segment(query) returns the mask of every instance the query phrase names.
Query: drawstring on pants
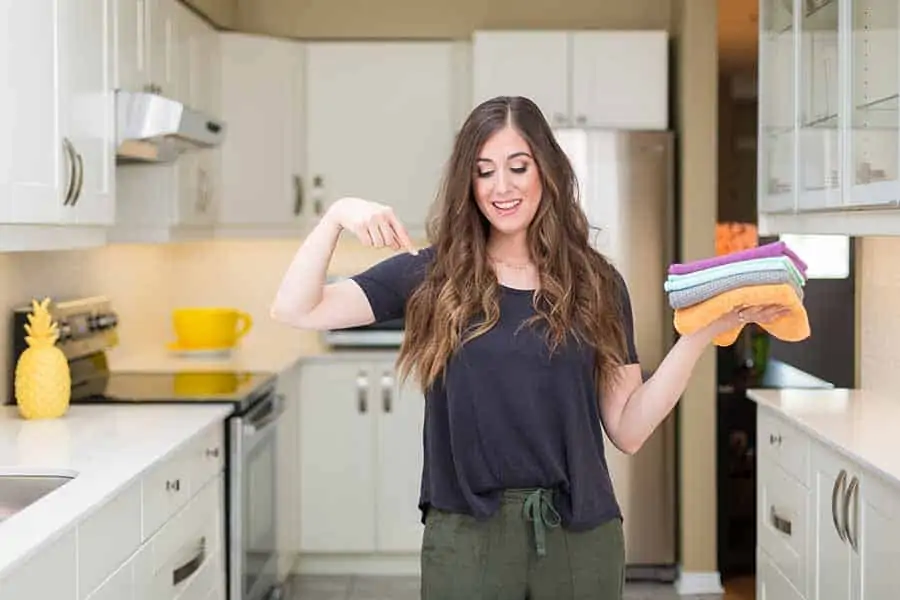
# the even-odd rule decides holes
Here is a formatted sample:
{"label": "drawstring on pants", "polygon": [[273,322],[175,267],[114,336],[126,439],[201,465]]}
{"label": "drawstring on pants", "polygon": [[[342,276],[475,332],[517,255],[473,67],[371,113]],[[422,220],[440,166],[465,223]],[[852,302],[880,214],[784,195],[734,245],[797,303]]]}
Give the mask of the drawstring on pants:
{"label": "drawstring on pants", "polygon": [[524,501],[523,512],[526,519],[533,523],[536,552],[540,558],[546,555],[546,528],[557,528],[561,522],[561,517],[553,505],[552,498],[552,491],[547,489],[539,488],[528,494]]}

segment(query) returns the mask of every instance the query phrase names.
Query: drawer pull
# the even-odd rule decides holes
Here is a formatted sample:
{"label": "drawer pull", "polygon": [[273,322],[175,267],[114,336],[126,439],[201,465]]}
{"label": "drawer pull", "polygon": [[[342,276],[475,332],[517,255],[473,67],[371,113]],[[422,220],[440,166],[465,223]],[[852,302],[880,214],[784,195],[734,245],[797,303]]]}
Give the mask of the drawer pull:
{"label": "drawer pull", "polygon": [[173,586],[176,586],[196,572],[203,563],[205,559],[205,551],[206,547],[205,538],[201,538],[197,554],[187,562],[173,570]]}
{"label": "drawer pull", "polygon": [[841,541],[846,541],[843,530],[843,528],[839,522],[837,503],[839,493],[843,491],[844,483],[847,475],[846,471],[842,469],[835,480],[832,493],[832,513],[833,523]]}
{"label": "drawer pull", "polygon": [[166,491],[174,491],[176,492],[180,490],[180,478],[173,481],[166,481]]}
{"label": "drawer pull", "polygon": [[214,448],[211,448],[206,450],[206,455],[207,457],[216,458],[220,455],[220,451],[218,447]]}
{"label": "drawer pull", "polygon": [[778,435],[774,434],[770,434],[770,438],[769,438],[771,446],[772,445],[780,445],[782,441],[781,435],[779,433]]}
{"label": "drawer pull", "polygon": [[771,509],[771,520],[774,528],[788,536],[791,536],[792,530],[792,523],[789,519],[779,516],[773,506]]}
{"label": "drawer pull", "polygon": [[858,502],[857,498],[859,482],[858,478],[854,476],[849,485],[844,500],[843,510],[844,520],[844,536],[846,540],[850,545],[854,551],[858,551],[857,539],[855,534],[851,534],[850,521],[850,504],[852,499],[854,506],[854,525],[858,520]]}

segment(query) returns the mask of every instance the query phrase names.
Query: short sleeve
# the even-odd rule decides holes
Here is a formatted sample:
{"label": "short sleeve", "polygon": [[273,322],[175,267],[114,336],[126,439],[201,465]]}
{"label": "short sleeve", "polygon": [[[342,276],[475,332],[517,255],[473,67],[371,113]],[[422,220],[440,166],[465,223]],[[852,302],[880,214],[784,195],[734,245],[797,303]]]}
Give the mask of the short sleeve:
{"label": "short sleeve", "polygon": [[619,302],[623,324],[623,331],[626,343],[626,357],[625,364],[639,364],[639,359],[636,347],[634,333],[634,321],[630,295],[625,280],[617,270],[616,275],[618,280]]}
{"label": "short sleeve", "polygon": [[405,313],[406,303],[411,293],[422,281],[434,252],[432,247],[421,249],[416,256],[405,252],[399,253],[375,264],[364,271],[349,278],[361,288],[370,303],[376,322],[380,322],[402,318]]}

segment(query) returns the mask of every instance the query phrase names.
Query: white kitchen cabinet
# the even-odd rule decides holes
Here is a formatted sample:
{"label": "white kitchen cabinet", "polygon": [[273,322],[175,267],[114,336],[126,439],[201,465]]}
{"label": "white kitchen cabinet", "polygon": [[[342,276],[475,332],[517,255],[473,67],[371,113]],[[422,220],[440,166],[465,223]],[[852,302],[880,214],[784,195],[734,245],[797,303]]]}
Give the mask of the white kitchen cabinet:
{"label": "white kitchen cabinet", "polygon": [[314,215],[318,216],[335,200],[344,196],[359,196],[388,204],[414,236],[424,231],[428,212],[437,192],[445,164],[451,152],[455,131],[454,81],[456,53],[453,42],[315,42],[307,45],[306,124],[307,190]]}
{"label": "white kitchen cabinet", "polygon": [[135,480],[18,567],[0,577],[0,600],[44,599],[52,600],[200,600],[224,598],[225,568],[225,541],[222,534],[225,520],[224,429],[220,422],[193,437],[180,448],[138,475]]}
{"label": "white kitchen cabinet", "polygon": [[105,226],[114,221],[114,100],[112,84],[111,0],[92,0],[86,3],[60,3],[45,1],[3,3],[0,12],[7,34],[0,38],[0,136],[5,140],[0,149],[0,249],[7,251],[73,248],[105,244]]}
{"label": "white kitchen cabinet", "polygon": [[115,2],[115,40],[116,88],[135,92],[146,91],[159,93],[180,100],[182,80],[179,68],[184,59],[177,29],[178,12],[188,10],[174,0],[110,0]]}
{"label": "white kitchen cabinet", "polygon": [[227,127],[227,136],[221,147],[221,198],[217,221],[217,234],[224,237],[268,235],[294,237],[302,234],[312,212],[306,177],[305,140],[305,48],[301,43],[239,33],[222,33],[219,40],[221,59],[221,97],[222,117]]}
{"label": "white kitchen cabinet", "polygon": [[762,234],[900,235],[900,135],[900,103],[900,7],[890,0],[791,0],[760,0],[759,157],[758,200],[759,223]]}
{"label": "white kitchen cabinet", "polygon": [[885,479],[822,441],[814,438],[767,410],[760,409],[758,415],[758,553],[757,584],[761,598],[801,600],[887,600],[896,596],[896,583],[890,568],[900,555],[895,542],[900,534],[900,486]]}
{"label": "white kitchen cabinet", "polygon": [[571,124],[570,53],[570,34],[563,31],[475,31],[472,37],[473,108],[484,101],[497,96],[524,96],[533,100],[542,111],[549,124],[560,127]]}
{"label": "white kitchen cabinet", "polygon": [[305,555],[368,555],[397,554],[418,555],[423,531],[418,506],[422,460],[422,429],[424,398],[416,388],[397,385],[392,358],[374,358],[319,360],[304,363],[301,374],[300,449],[300,491],[301,549]]}
{"label": "white kitchen cabinet", "polygon": [[540,107],[552,127],[603,127],[629,129],[665,130],[669,128],[668,107],[669,102],[668,35],[663,31],[476,31],[473,36],[473,106],[492,97],[504,95],[522,95],[530,98]]}
{"label": "white kitchen cabinet", "polygon": [[[183,241],[212,238],[221,196],[220,164],[220,148],[188,150],[171,163],[155,164],[119,164],[116,169],[117,187],[117,214],[115,227],[111,229],[108,236],[110,241],[123,243]],[[179,2],[171,6],[156,2],[156,10],[168,6],[163,14],[167,16],[168,29],[174,37],[167,44],[179,54],[173,70],[171,90],[178,90],[179,99],[191,107],[215,115],[219,115],[219,63],[217,34],[206,22]]]}

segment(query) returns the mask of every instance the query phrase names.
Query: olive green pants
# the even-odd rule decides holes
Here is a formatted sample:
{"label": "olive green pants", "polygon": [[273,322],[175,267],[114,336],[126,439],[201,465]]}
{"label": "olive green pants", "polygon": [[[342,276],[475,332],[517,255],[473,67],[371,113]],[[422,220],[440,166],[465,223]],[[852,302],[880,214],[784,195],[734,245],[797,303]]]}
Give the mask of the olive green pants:
{"label": "olive green pants", "polygon": [[624,581],[624,539],[621,520],[614,519],[592,530],[571,533],[560,526],[559,515],[553,507],[551,491],[538,490],[511,490],[505,493],[499,511],[488,520],[480,522],[469,516],[430,509],[427,515],[422,547],[422,600],[621,600]]}

